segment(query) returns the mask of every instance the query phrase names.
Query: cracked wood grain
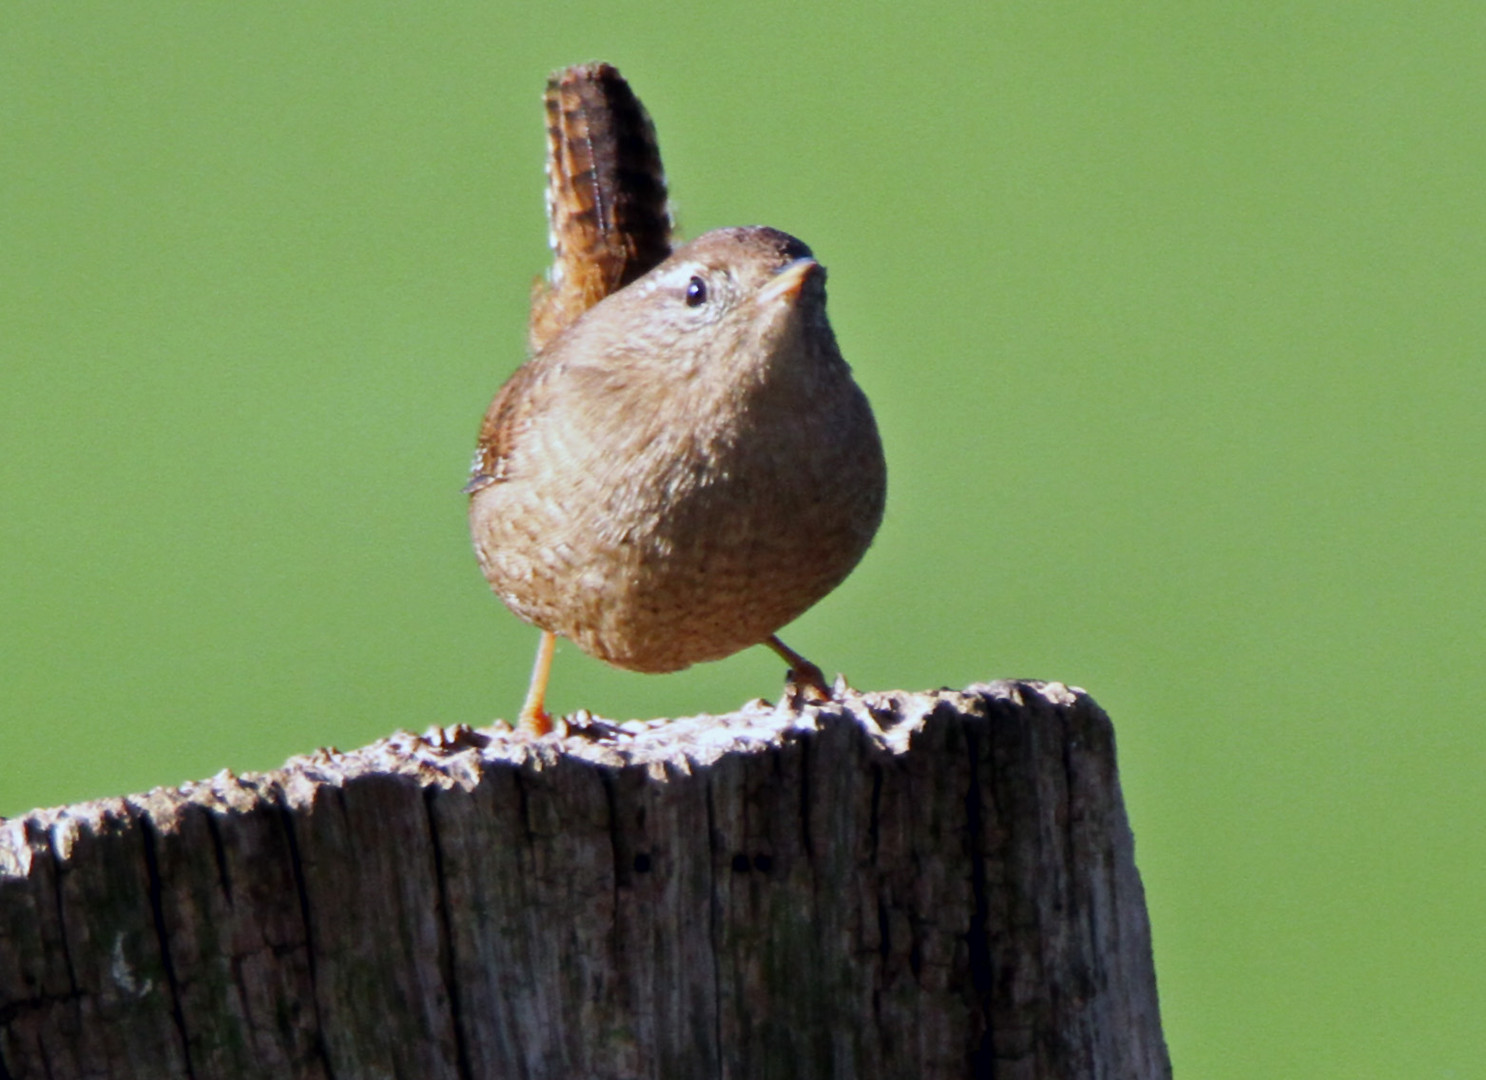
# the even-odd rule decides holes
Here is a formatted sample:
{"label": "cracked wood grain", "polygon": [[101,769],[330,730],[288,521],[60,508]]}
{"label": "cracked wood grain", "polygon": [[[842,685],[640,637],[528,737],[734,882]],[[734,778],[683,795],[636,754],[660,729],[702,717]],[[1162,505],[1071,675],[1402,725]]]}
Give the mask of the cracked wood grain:
{"label": "cracked wood grain", "polygon": [[1000,682],[928,694],[852,692],[797,710],[757,703],[731,715],[616,725],[586,720],[545,738],[464,728],[400,734],[353,753],[317,752],[275,771],[44,811],[0,823],[0,1080],[85,1077],[520,1078],[570,1077],[1161,1078],[1171,1075],[1160,1028],[1147,918],[1119,787],[1111,722],[1085,694],[1054,684]]}

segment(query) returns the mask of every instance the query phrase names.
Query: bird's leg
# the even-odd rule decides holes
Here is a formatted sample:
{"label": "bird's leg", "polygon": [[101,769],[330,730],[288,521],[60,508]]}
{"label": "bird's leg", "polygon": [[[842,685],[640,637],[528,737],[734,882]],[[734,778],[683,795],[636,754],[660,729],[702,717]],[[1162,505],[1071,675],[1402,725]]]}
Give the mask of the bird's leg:
{"label": "bird's leg", "polygon": [[556,643],[556,634],[543,629],[525,702],[519,714],[517,726],[522,730],[537,735],[549,733],[553,727],[552,719],[544,707],[545,695]]}
{"label": "bird's leg", "polygon": [[820,668],[790,648],[776,635],[772,635],[764,642],[791,666],[786,675],[786,683],[802,692],[802,696],[822,701],[830,699],[831,691],[824,678]]}

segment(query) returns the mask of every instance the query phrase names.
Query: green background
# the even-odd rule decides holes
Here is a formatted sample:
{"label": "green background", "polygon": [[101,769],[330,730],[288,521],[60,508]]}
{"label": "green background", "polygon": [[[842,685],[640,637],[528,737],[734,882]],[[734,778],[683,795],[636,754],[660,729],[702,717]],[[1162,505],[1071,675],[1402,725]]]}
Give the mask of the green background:
{"label": "green background", "polygon": [[[0,27],[0,814],[277,763],[320,745],[357,746],[400,727],[487,722],[518,707],[537,636],[492,599],[469,553],[460,490],[482,409],[521,356],[529,282],[546,266],[540,92],[550,68],[599,57],[618,63],[655,115],[683,230],[763,222],[800,234],[830,268],[831,311],[843,348],[878,411],[890,464],[890,509],[878,542],[856,575],[785,635],[795,647],[866,688],[957,686],[998,675],[1052,678],[1087,687],[1113,715],[1154,929],[1166,1029],[1178,1075],[1190,1077],[1465,1077],[1486,1075],[1486,837],[1482,739],[1486,341],[1486,9],[1477,4],[963,4],[905,17],[899,5],[689,4],[89,4],[7,5]],[[622,717],[723,710],[778,691],[782,665],[763,649],[668,678],[616,673],[566,647],[556,661],[552,705]]]}

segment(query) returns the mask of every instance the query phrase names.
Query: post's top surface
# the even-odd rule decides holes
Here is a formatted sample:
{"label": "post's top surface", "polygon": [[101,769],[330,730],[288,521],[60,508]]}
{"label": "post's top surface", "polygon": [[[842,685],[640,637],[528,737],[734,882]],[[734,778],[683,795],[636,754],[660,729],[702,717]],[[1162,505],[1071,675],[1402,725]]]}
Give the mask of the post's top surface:
{"label": "post's top surface", "polygon": [[992,708],[1067,709],[1083,704],[1097,708],[1084,690],[1058,682],[999,680],[972,684],[963,690],[905,691],[856,691],[839,679],[831,701],[772,704],[759,698],[730,713],[624,721],[601,719],[583,711],[559,721],[553,733],[539,736],[508,728],[503,721],[481,729],[462,724],[430,728],[419,734],[404,729],[350,752],[327,747],[290,758],[281,768],[267,772],[236,774],[226,768],[211,778],[125,797],[111,797],[33,811],[0,823],[0,875],[16,869],[10,855],[25,847],[25,832],[69,822],[77,826],[144,809],[155,817],[190,803],[205,804],[224,812],[249,808],[265,798],[281,798],[291,806],[313,797],[316,787],[337,786],[357,777],[380,774],[441,788],[474,786],[485,767],[503,764],[542,769],[567,761],[614,768],[638,765],[702,769],[728,754],[760,751],[840,723],[855,724],[886,753],[903,754],[928,717],[940,708],[972,716]]}

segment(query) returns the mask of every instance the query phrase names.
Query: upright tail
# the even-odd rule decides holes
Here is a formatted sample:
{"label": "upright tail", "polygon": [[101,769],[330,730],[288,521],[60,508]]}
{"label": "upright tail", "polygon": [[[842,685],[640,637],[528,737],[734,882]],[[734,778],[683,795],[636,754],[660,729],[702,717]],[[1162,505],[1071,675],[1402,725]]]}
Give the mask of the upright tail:
{"label": "upright tail", "polygon": [[647,112],[616,68],[604,62],[569,67],[551,74],[545,94],[548,139],[547,174],[547,211],[554,262],[545,282],[538,281],[533,292],[529,340],[535,353],[592,305],[650,270],[671,253],[671,227],[666,184],[654,128]]}

